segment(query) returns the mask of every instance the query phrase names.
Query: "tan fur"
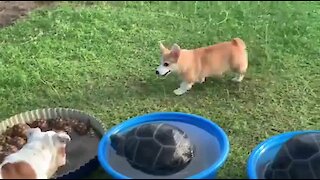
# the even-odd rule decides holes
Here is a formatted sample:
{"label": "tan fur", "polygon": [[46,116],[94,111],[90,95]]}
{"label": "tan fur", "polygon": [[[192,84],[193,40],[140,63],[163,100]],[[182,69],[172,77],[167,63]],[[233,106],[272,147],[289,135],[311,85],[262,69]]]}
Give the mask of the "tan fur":
{"label": "tan fur", "polygon": [[35,179],[37,178],[36,174],[34,170],[28,163],[21,161],[19,162],[11,163],[7,163],[2,166],[1,171],[3,179]]}
{"label": "tan fur", "polygon": [[248,66],[248,60],[245,42],[239,38],[235,38],[230,41],[218,43],[210,46],[193,49],[182,49],[175,43],[170,50],[165,47],[160,42],[160,46],[162,57],[162,63],[169,63],[168,69],[175,72],[179,74],[183,81],[178,89],[175,90],[175,94],[179,95],[183,94],[188,90],[196,83],[203,83],[207,77],[216,76],[222,76],[226,72],[231,71],[237,73],[237,77],[233,79],[234,81],[241,82],[247,70]]}

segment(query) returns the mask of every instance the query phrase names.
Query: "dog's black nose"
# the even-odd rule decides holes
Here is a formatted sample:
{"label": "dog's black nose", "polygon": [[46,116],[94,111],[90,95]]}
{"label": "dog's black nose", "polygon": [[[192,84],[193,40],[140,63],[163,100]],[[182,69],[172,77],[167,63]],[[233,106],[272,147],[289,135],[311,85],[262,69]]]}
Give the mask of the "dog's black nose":
{"label": "dog's black nose", "polygon": [[159,75],[159,71],[157,69],[156,74]]}

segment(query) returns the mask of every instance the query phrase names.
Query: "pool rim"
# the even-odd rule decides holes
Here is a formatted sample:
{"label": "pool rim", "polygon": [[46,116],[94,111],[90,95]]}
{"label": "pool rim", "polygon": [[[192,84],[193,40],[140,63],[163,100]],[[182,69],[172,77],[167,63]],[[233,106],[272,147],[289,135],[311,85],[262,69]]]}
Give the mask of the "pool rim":
{"label": "pool rim", "polygon": [[281,139],[287,139],[291,137],[296,135],[308,133],[312,133],[316,132],[319,133],[320,131],[320,130],[298,130],[296,131],[291,131],[278,134],[270,137],[258,144],[253,150],[250,154],[250,155],[247,162],[247,175],[248,179],[260,179],[257,174],[256,172],[256,168],[257,162],[260,157],[261,154],[267,149],[280,143],[281,141]]}
{"label": "pool rim", "polygon": [[161,119],[158,117],[166,117],[163,119],[167,120],[171,119],[175,117],[180,117],[175,120],[186,123],[191,124],[186,121],[180,119],[183,117],[187,117],[187,119],[191,119],[195,121],[201,121],[209,125],[214,129],[214,133],[217,134],[219,143],[221,143],[221,148],[222,148],[220,157],[210,166],[202,171],[184,179],[196,179],[207,178],[213,175],[215,176],[218,171],[223,165],[226,161],[228,157],[230,150],[230,144],[228,136],[224,130],[220,126],[208,119],[204,117],[194,114],[179,112],[153,112],[155,113],[150,113],[136,116],[132,118],[130,118],[123,122],[115,126],[108,131],[104,135],[100,141],[98,149],[98,158],[100,163],[102,167],[105,171],[107,173],[112,177],[118,179],[132,179],[118,172],[112,168],[106,160],[105,155],[105,151],[107,143],[109,143],[109,139],[110,135],[115,133],[119,131],[125,127],[132,127],[144,123],[157,121],[157,119]]}

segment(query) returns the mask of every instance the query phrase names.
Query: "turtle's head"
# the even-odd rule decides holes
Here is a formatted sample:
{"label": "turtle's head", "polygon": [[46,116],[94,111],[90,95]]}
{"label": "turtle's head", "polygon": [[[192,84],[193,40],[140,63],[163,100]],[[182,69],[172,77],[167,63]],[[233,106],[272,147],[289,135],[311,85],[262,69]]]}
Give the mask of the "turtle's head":
{"label": "turtle's head", "polygon": [[115,134],[114,134],[110,136],[111,146],[117,153],[117,154],[121,156],[124,155],[125,139],[125,137],[121,135]]}

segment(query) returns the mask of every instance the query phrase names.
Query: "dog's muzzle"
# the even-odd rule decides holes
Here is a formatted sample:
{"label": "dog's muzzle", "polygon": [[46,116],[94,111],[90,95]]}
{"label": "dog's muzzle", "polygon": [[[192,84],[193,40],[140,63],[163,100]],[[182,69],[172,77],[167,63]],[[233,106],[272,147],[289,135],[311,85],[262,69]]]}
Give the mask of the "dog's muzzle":
{"label": "dog's muzzle", "polygon": [[156,74],[160,76],[166,76],[172,71],[168,70],[165,74],[159,74],[161,73],[157,70],[156,69]]}

